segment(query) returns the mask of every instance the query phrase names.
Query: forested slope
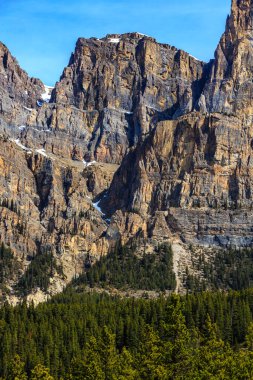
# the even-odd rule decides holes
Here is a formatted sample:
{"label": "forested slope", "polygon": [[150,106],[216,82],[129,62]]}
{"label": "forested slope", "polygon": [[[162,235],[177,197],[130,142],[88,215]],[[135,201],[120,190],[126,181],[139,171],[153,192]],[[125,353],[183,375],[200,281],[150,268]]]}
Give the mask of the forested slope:
{"label": "forested slope", "polygon": [[17,307],[5,306],[0,310],[0,368],[2,379],[50,379],[88,379],[93,380],[108,379],[217,379],[253,379],[253,290],[226,293],[203,293],[181,297],[173,295],[167,299],[162,297],[156,300],[138,299],[140,300],[115,298],[102,294],[79,294],[69,288],[64,294],[57,296],[50,301],[37,307],[27,307],[25,303]]}

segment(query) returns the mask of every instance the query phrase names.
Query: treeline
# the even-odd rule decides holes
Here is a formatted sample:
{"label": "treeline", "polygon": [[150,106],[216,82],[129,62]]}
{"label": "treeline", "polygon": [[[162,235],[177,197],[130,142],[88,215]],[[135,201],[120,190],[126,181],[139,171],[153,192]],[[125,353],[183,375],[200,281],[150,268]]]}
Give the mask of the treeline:
{"label": "treeline", "polygon": [[253,290],[226,293],[205,293],[196,295],[172,296],[166,299],[162,297],[156,300],[138,299],[122,299],[102,294],[77,294],[72,288],[64,293],[57,296],[47,303],[35,307],[24,304],[14,307],[7,305],[0,309],[0,378],[9,380],[26,379],[61,379],[68,380],[87,379],[91,380],[158,379],[253,379]]}
{"label": "treeline", "polygon": [[174,290],[176,286],[175,274],[173,271],[173,254],[171,246],[168,244],[162,244],[151,254],[145,254],[140,257],[137,256],[134,248],[124,247],[120,246],[116,247],[114,251],[102,258],[89,268],[89,260],[86,264],[86,272],[75,281],[76,286],[83,284],[92,287],[96,286],[103,287],[109,286],[119,289],[156,290],[154,291]]}

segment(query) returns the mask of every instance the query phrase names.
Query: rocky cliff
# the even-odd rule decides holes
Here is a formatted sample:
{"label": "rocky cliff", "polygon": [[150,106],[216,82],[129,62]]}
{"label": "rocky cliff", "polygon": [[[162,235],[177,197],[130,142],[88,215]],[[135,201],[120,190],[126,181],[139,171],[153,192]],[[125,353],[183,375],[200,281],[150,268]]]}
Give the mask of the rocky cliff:
{"label": "rocky cliff", "polygon": [[[82,271],[86,261],[92,262],[93,258],[108,252],[109,244],[103,237],[107,224],[94,198],[108,187],[118,166],[114,164],[84,162],[83,156],[75,155],[75,143],[68,140],[70,134],[54,130],[52,112],[54,108],[49,102],[49,91],[40,80],[30,78],[21,68],[4,45],[0,45],[1,49],[0,74],[1,111],[0,116],[0,141],[2,148],[0,152],[0,241],[11,248],[17,270],[11,271],[12,263],[6,263],[4,257],[0,259],[0,292],[15,302],[16,296],[15,284],[28,269],[31,263],[38,255],[50,252],[55,258],[59,266],[64,269],[61,276],[55,272],[52,277],[50,286],[51,292],[58,292],[76,275]],[[46,298],[38,289],[34,289],[41,299]]]}
{"label": "rocky cliff", "polygon": [[5,120],[8,124],[23,123],[26,121],[27,112],[29,108],[35,108],[37,104],[36,103],[44,91],[44,84],[39,80],[34,78],[30,78],[25,71],[21,69],[16,60],[11,54],[6,46],[0,43],[0,113],[2,121]]}
{"label": "rocky cliff", "polygon": [[210,70],[199,98],[194,104],[193,112],[187,112],[183,115],[162,121],[158,121],[151,134],[125,157],[120,169],[115,176],[105,204],[108,213],[114,215],[116,222],[128,237],[133,235],[128,226],[129,217],[138,220],[139,230],[145,237],[153,238],[156,234],[166,237],[170,234],[179,234],[184,241],[197,243],[240,246],[251,245],[253,241],[252,228],[252,109],[252,95],[253,83],[252,66],[253,58],[252,1],[233,1],[231,16],[227,19],[226,30],[217,48],[214,60],[209,63]]}
{"label": "rocky cliff", "polygon": [[[20,265],[21,275],[29,266],[31,256],[50,251],[62,266],[66,277],[53,276],[51,288],[57,291],[74,275],[82,271],[87,260],[91,261],[104,254],[119,240],[127,244],[133,240],[138,241],[140,251],[143,243],[150,249],[162,241],[175,241],[175,271],[183,272],[182,264],[189,266],[187,259],[187,245],[206,246],[250,246],[253,242],[252,174],[253,124],[252,116],[253,58],[252,0],[233,1],[231,14],[226,21],[226,28],[215,53],[215,59],[206,64],[174,47],[156,42],[153,38],[137,33],[109,35],[102,39],[79,39],[69,62],[51,95],[39,80],[29,78],[4,45],[0,45],[0,90],[1,98],[0,121],[1,143],[4,149],[0,152],[1,187],[0,192],[0,240],[11,247]],[[11,292],[16,280],[9,284]]]}
{"label": "rocky cliff", "polygon": [[97,116],[92,125],[92,135],[89,142],[90,155],[97,160],[120,163],[129,146],[133,146],[141,136],[147,134],[156,124],[158,120],[179,115],[191,111],[203,87],[203,74],[204,64],[190,56],[186,53],[168,45],[158,43],[152,38],[136,33],[120,35],[109,35],[101,40],[95,39],[78,39],[75,52],[71,57],[69,65],[65,70],[53,93],[52,101],[57,104],[75,107],[80,110],[93,115],[95,111]]}

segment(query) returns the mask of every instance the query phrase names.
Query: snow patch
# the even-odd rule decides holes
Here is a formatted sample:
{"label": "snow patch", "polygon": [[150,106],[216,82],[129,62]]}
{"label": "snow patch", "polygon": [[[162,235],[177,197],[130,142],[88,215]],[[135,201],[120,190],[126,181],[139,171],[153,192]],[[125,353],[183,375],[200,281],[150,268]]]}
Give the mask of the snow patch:
{"label": "snow patch", "polygon": [[[28,153],[26,154],[31,154],[34,152],[29,148],[28,148],[21,143],[19,139],[10,139],[10,141],[14,142],[14,143],[25,151]],[[45,149],[39,149],[35,150],[35,152],[42,155],[46,157],[48,157],[46,153]],[[21,126],[25,128],[27,127],[23,126]]]}
{"label": "snow patch", "polygon": [[99,206],[99,204],[101,200],[97,201],[99,202],[92,203],[93,207],[100,213],[103,215],[104,215],[104,214]]}
{"label": "snow patch", "polygon": [[48,157],[46,153],[45,149],[38,149],[35,151],[39,154],[45,156],[43,157]]}
{"label": "snow patch", "polygon": [[192,55],[190,54],[189,53],[189,57],[193,58],[197,61],[201,62],[202,61]]}
{"label": "snow patch", "polygon": [[11,139],[9,140],[15,143],[15,144],[21,148],[26,151],[30,151],[29,148],[25,147],[20,141],[19,139]]}
{"label": "snow patch", "polygon": [[87,167],[92,165],[96,164],[96,161],[92,161],[92,162],[87,163]]}
{"label": "snow patch", "polygon": [[35,128],[36,127],[30,127],[30,129],[32,129],[38,132],[43,132],[43,130]]}
{"label": "snow patch", "polygon": [[52,90],[54,87],[44,85],[45,91],[41,96],[41,97],[45,103],[46,102],[49,103],[51,96]]}
{"label": "snow patch", "polygon": [[139,32],[136,33],[141,36],[149,37],[151,37],[147,35]]}
{"label": "snow patch", "polygon": [[88,167],[95,164],[96,162],[97,161],[86,162],[85,160],[81,161],[83,162],[85,167]]}
{"label": "snow patch", "polygon": [[113,110],[126,114],[133,114],[133,112],[123,109],[119,108],[111,107],[107,109],[111,110],[109,109]]}
{"label": "snow patch", "polygon": [[119,43],[120,42],[120,38],[110,38],[109,41],[111,43]]}

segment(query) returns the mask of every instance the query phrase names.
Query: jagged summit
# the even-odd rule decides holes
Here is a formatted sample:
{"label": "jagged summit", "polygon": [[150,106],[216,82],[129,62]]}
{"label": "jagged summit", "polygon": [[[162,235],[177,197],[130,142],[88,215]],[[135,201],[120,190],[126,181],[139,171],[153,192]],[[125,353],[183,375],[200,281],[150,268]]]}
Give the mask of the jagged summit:
{"label": "jagged summit", "polygon": [[215,60],[213,61],[209,79],[203,93],[204,107],[201,108],[202,111],[226,113],[235,115],[239,112],[246,114],[251,114],[253,105],[252,93],[253,89],[253,33],[252,22],[253,18],[252,11],[252,1],[246,0],[237,1],[233,0],[232,4],[231,13],[227,20],[225,32],[222,36],[215,53]]}
{"label": "jagged summit", "polygon": [[253,32],[252,28],[253,22],[252,18],[253,8],[253,4],[252,0],[233,0],[232,3],[231,11],[231,15],[228,20],[227,27],[227,31],[230,30],[232,36],[236,34],[239,38],[243,35],[252,36],[252,32]]}
{"label": "jagged summit", "polygon": [[154,39],[153,38],[141,33],[135,32],[127,32],[129,33],[117,34],[108,34],[101,40],[109,40],[114,38],[117,39],[122,40],[131,38],[134,39],[140,39],[145,37]]}
{"label": "jagged summit", "polygon": [[[181,51],[187,54],[192,58],[198,60],[200,59],[194,57],[181,49],[179,49],[174,46],[164,43],[157,41],[155,38],[145,34],[138,32],[129,32],[127,33],[121,33],[123,34],[116,33],[112,33],[108,34],[104,37],[100,38],[94,37],[87,38],[81,37],[78,38],[76,44],[76,50],[77,50],[82,46],[87,44],[91,44],[95,43],[96,47],[98,42],[105,43],[113,44],[117,45],[121,42],[131,42],[138,43],[142,40],[148,40],[160,45],[168,48],[176,52]],[[73,55],[72,56],[70,61],[70,65],[72,63]]]}

